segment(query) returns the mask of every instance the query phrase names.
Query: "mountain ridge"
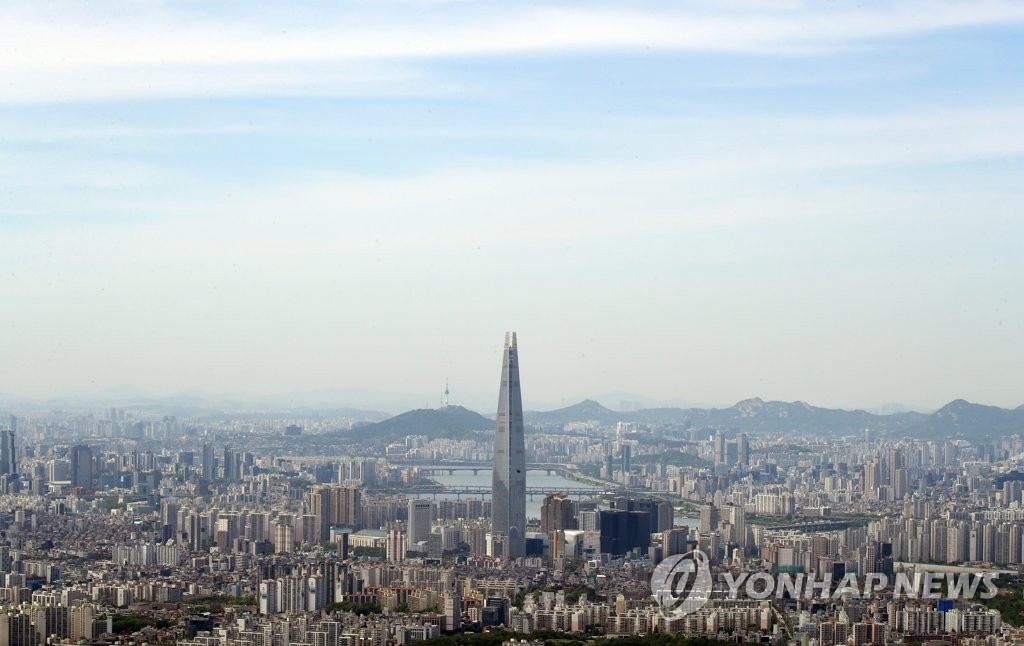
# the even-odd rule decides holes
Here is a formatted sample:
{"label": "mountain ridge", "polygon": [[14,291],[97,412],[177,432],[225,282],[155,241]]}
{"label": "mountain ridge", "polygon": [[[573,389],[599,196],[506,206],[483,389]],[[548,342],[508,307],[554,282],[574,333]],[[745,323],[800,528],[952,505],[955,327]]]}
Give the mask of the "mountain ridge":
{"label": "mountain ridge", "polygon": [[[954,439],[981,440],[997,436],[1024,432],[1024,405],[1010,408],[974,403],[961,398],[952,400],[931,414],[912,412],[874,413],[858,409],[850,410],[819,407],[803,401],[784,402],[751,397],[724,408],[657,407],[618,412],[591,398],[554,410],[524,412],[528,430],[561,430],[570,422],[594,422],[606,428],[620,422],[631,422],[681,430],[721,428],[731,432],[856,434],[868,429],[884,434],[930,439]],[[495,419],[460,406],[450,406],[438,409],[420,408],[389,416],[383,412],[341,407],[331,410],[301,404],[279,410],[268,404],[251,413],[262,415],[272,412],[333,414],[368,421],[350,430],[338,430],[320,436],[351,439],[354,433],[388,442],[398,440],[407,435],[425,435],[431,438],[466,439],[494,429]],[[181,393],[166,399],[139,399],[125,404],[153,412],[168,409],[171,414],[221,418],[238,414],[245,402],[218,402],[224,408],[215,408],[195,394]],[[167,407],[168,399],[177,406]],[[197,409],[204,404],[210,408]]]}
{"label": "mountain ridge", "polygon": [[962,399],[953,400],[934,413],[904,412],[880,414],[857,409],[852,410],[817,407],[802,401],[789,402],[775,401],[753,397],[742,400],[727,408],[658,408],[616,412],[589,398],[576,404],[551,411],[527,411],[526,416],[527,423],[542,426],[557,426],[572,422],[596,422],[606,427],[619,421],[661,425],[678,425],[688,427],[718,427],[740,431],[775,433],[786,432],[826,432],[837,434],[860,432],[866,429],[924,437],[944,435],[974,439],[1024,430],[1024,406],[1008,409],[972,403]]}
{"label": "mountain ridge", "polygon": [[974,403],[963,399],[955,399],[932,414],[924,424],[915,425],[907,429],[908,435],[919,437],[933,437],[939,435],[953,438],[976,439],[983,437],[1005,435],[1024,431],[1024,406],[1011,409],[1004,409],[999,407]]}
{"label": "mountain ridge", "polygon": [[435,409],[426,408],[410,410],[374,423],[357,426],[349,430],[334,432],[329,435],[340,437],[350,437],[357,434],[385,442],[392,442],[409,435],[424,435],[431,439],[466,439],[494,427],[495,422],[474,411],[454,404],[446,407]]}

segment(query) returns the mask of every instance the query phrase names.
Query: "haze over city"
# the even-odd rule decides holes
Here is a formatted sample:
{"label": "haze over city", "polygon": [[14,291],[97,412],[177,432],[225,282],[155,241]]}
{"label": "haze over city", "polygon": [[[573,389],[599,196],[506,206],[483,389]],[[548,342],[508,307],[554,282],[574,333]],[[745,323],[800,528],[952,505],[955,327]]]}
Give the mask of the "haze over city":
{"label": "haze over city", "polygon": [[606,0],[542,3],[453,0],[310,1],[3,0],[0,12],[0,646],[1016,646],[1024,643],[1024,311],[1020,285],[1024,270],[1024,3],[1017,1]]}
{"label": "haze over city", "polygon": [[748,396],[870,410],[889,402],[930,411],[957,397],[1005,407],[1020,406],[1019,367],[1024,361],[1022,219],[1024,5],[1012,2],[573,4],[543,7],[461,2],[404,2],[298,5],[14,2],[0,8],[0,280],[4,301],[0,394],[34,398],[179,394],[384,407],[436,406],[447,377],[456,403],[491,412],[503,330],[520,332],[526,408],[551,408],[594,396],[613,408],[621,402],[728,405]]}

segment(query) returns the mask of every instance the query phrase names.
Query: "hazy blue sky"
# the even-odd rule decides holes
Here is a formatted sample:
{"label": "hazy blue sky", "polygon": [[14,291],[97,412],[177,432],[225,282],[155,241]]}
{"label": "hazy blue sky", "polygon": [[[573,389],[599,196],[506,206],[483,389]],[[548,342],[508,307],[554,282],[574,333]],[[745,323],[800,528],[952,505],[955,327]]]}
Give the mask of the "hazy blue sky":
{"label": "hazy blue sky", "polygon": [[[612,407],[623,392],[659,401],[727,404],[751,396],[851,407],[895,401],[927,409],[957,397],[1006,406],[1023,404],[1024,322],[1024,2],[661,2],[532,4],[410,0],[336,3],[30,2],[0,4],[0,392],[36,397],[128,386],[156,394],[187,392],[278,394],[355,389],[394,394],[395,405],[435,403],[447,375],[456,401],[487,411],[494,406],[504,331],[518,329],[526,407],[536,409],[601,394]],[[339,403],[364,404],[350,393]]]}

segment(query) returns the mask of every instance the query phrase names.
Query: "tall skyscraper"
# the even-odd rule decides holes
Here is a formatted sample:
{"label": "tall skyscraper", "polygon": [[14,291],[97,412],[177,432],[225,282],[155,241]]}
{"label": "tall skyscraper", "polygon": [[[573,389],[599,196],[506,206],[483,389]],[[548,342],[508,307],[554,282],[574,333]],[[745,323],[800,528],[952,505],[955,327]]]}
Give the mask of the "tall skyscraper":
{"label": "tall skyscraper", "polygon": [[12,415],[12,429],[8,430],[0,431],[0,475],[13,475],[17,473],[17,464],[15,448],[15,431],[13,430],[15,426],[14,418]]}
{"label": "tall skyscraper", "polygon": [[224,451],[224,460],[223,464],[224,470],[224,481],[231,483],[240,481],[241,477],[241,469],[242,459],[241,452],[235,449],[231,445],[226,445]]}
{"label": "tall skyscraper", "polygon": [[726,464],[726,440],[724,435],[721,430],[715,432],[713,440],[714,458],[714,465]]}
{"label": "tall skyscraper", "polygon": [[729,541],[737,544],[745,548],[747,542],[746,537],[745,512],[744,507],[737,505],[727,504],[721,510],[721,514],[724,515],[729,525]]}
{"label": "tall skyscraper", "polygon": [[888,450],[888,464],[887,473],[888,483],[891,485],[896,485],[897,471],[905,466],[901,449],[893,447]]}
{"label": "tall skyscraper", "polygon": [[307,495],[307,509],[317,518],[317,522],[320,541],[327,541],[330,537],[331,528],[338,526],[354,528],[359,525],[361,514],[361,493],[358,487],[350,485],[314,485]]}
{"label": "tall skyscraper", "polygon": [[526,469],[523,414],[516,333],[506,333],[498,402],[494,456],[492,507],[492,533],[506,537],[503,558],[510,559],[523,556],[525,552],[525,539],[526,517],[525,509]]}
{"label": "tall skyscraper", "polygon": [[211,443],[204,443],[203,447],[202,468],[202,478],[212,483],[216,478],[216,470],[217,464],[215,454],[215,446]]}
{"label": "tall skyscraper", "polygon": [[662,540],[663,556],[666,557],[678,554],[684,554],[687,550],[687,542],[689,534],[689,529],[683,525],[683,527],[671,528],[662,532]]}
{"label": "tall skyscraper", "polygon": [[456,631],[460,629],[461,625],[462,601],[457,581],[453,576],[446,583],[444,596],[444,602],[445,630],[452,631]]}
{"label": "tall skyscraper", "polygon": [[892,486],[894,500],[903,500],[908,493],[910,484],[909,479],[909,470],[905,468],[898,468],[894,471]]}
{"label": "tall skyscraper", "polygon": [[83,445],[77,445],[71,448],[70,456],[71,480],[72,487],[88,489],[92,488],[93,465],[92,461],[93,457],[91,449],[87,446]]}
{"label": "tall skyscraper", "polygon": [[700,512],[700,530],[704,532],[711,532],[718,528],[719,520],[719,510],[712,504],[701,505]]}
{"label": "tall skyscraper", "polygon": [[551,493],[546,495],[541,508],[541,531],[547,534],[557,530],[576,529],[576,521],[573,511],[572,501],[567,495],[560,493]]}
{"label": "tall skyscraper", "polygon": [[397,529],[392,529],[388,531],[386,543],[386,555],[388,562],[393,563],[404,561],[406,556],[407,546],[407,536],[405,531]]}
{"label": "tall skyscraper", "polygon": [[651,540],[651,517],[647,511],[629,511],[617,507],[613,509],[600,511],[600,552],[616,556],[620,556],[634,549],[646,550]]}
{"label": "tall skyscraper", "polygon": [[20,489],[20,479],[18,475],[15,445],[15,438],[16,418],[11,415],[11,430],[0,431],[0,493],[18,493]]}
{"label": "tall skyscraper", "polygon": [[412,544],[427,540],[431,532],[432,520],[432,502],[428,499],[414,499],[408,501],[408,541]]}
{"label": "tall skyscraper", "polygon": [[878,499],[878,491],[881,484],[882,477],[882,472],[881,465],[877,458],[874,458],[865,465],[863,482],[864,494],[871,499]]}

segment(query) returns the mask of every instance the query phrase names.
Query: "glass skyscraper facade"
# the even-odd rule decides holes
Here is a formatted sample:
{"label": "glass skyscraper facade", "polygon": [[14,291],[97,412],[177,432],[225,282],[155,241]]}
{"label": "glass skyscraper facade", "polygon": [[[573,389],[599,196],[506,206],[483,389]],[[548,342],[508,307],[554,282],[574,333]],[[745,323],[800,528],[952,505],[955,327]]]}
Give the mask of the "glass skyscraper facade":
{"label": "glass skyscraper facade", "polygon": [[498,403],[494,455],[492,510],[492,534],[504,536],[504,552],[501,556],[508,559],[520,557],[525,554],[526,504],[526,465],[524,439],[524,424],[516,333],[506,333]]}

